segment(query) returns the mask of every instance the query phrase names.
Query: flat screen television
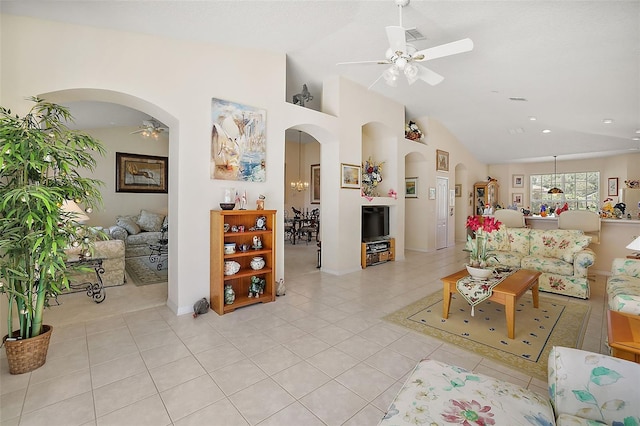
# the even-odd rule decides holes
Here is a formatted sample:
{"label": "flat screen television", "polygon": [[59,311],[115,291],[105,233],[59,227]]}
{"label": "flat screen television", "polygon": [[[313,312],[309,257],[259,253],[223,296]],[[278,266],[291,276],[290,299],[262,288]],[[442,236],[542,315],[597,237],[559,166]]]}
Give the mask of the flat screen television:
{"label": "flat screen television", "polygon": [[389,206],[362,206],[362,240],[365,242],[373,241],[389,235]]}

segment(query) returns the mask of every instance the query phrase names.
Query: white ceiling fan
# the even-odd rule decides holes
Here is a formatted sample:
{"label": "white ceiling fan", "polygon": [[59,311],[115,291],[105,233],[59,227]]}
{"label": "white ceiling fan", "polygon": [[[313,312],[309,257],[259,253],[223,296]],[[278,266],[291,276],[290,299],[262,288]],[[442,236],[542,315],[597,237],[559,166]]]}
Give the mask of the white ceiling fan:
{"label": "white ceiling fan", "polygon": [[136,134],[140,133],[145,137],[152,137],[158,139],[160,133],[170,130],[166,127],[165,127],[158,121],[153,118],[148,119],[150,120],[143,120],[142,124],[139,129],[129,134]]}
{"label": "white ceiling fan", "polygon": [[400,26],[389,26],[385,28],[390,47],[387,49],[384,60],[368,61],[342,62],[337,65],[366,64],[380,64],[391,65],[370,85],[369,89],[375,85],[380,78],[384,78],[388,85],[395,87],[399,76],[403,72],[410,85],[420,79],[431,85],[436,85],[443,81],[444,77],[417,63],[448,56],[473,50],[473,43],[471,39],[467,38],[438,46],[418,51],[415,47],[406,42],[406,30],[402,25],[402,8],[408,5],[411,0],[394,0],[399,10]]}

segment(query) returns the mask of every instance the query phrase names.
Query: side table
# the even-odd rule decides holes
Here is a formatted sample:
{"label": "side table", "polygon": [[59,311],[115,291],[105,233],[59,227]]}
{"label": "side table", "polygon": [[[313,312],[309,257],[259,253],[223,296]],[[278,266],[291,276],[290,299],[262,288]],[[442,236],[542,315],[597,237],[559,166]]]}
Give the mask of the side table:
{"label": "side table", "polygon": [[[102,275],[105,271],[103,264],[103,258],[99,258],[83,257],[84,258],[75,257],[67,260],[66,265],[69,268],[73,268],[77,269],[82,268],[90,268],[94,269],[96,276],[96,282],[86,282],[75,284],[69,283],[69,288],[73,290],[85,290],[88,297],[91,297],[97,303],[103,302],[106,298],[106,291],[103,284]],[[58,302],[56,294],[55,300]]]}
{"label": "side table", "polygon": [[611,348],[612,356],[622,359],[640,363],[640,316],[617,311],[609,310],[607,314],[608,338],[608,343]]}

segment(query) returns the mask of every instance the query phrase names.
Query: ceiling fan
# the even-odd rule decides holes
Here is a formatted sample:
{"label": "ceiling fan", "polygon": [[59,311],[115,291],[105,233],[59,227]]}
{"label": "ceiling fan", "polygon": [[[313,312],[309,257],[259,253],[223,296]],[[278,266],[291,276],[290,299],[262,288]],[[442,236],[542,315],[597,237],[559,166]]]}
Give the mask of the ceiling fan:
{"label": "ceiling fan", "polygon": [[406,30],[402,25],[402,8],[408,5],[411,0],[394,0],[399,10],[400,26],[389,26],[385,28],[390,47],[387,49],[384,60],[347,62],[338,63],[338,65],[365,64],[380,64],[391,65],[370,85],[369,90],[383,77],[387,84],[393,87],[397,86],[398,78],[402,72],[410,85],[419,79],[424,81],[433,86],[443,81],[444,77],[417,63],[470,51],[473,49],[473,43],[471,39],[467,38],[438,46],[418,51],[414,46],[406,42]]}
{"label": "ceiling fan", "polygon": [[160,133],[170,130],[166,127],[165,127],[158,121],[153,118],[148,119],[150,120],[143,120],[142,124],[139,129],[129,134],[136,134],[140,133],[145,137],[152,137],[158,139]]}

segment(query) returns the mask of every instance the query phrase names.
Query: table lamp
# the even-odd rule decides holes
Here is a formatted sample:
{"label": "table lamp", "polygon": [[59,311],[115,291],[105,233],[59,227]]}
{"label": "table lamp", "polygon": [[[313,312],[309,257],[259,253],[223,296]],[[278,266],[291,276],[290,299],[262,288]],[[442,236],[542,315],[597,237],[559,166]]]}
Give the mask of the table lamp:
{"label": "table lamp", "polygon": [[630,244],[625,247],[628,249],[637,251],[633,254],[636,258],[640,258],[640,237],[636,237]]}
{"label": "table lamp", "polygon": [[61,210],[64,212],[69,219],[76,223],[82,224],[86,223],[90,219],[88,215],[72,200],[64,200]]}

